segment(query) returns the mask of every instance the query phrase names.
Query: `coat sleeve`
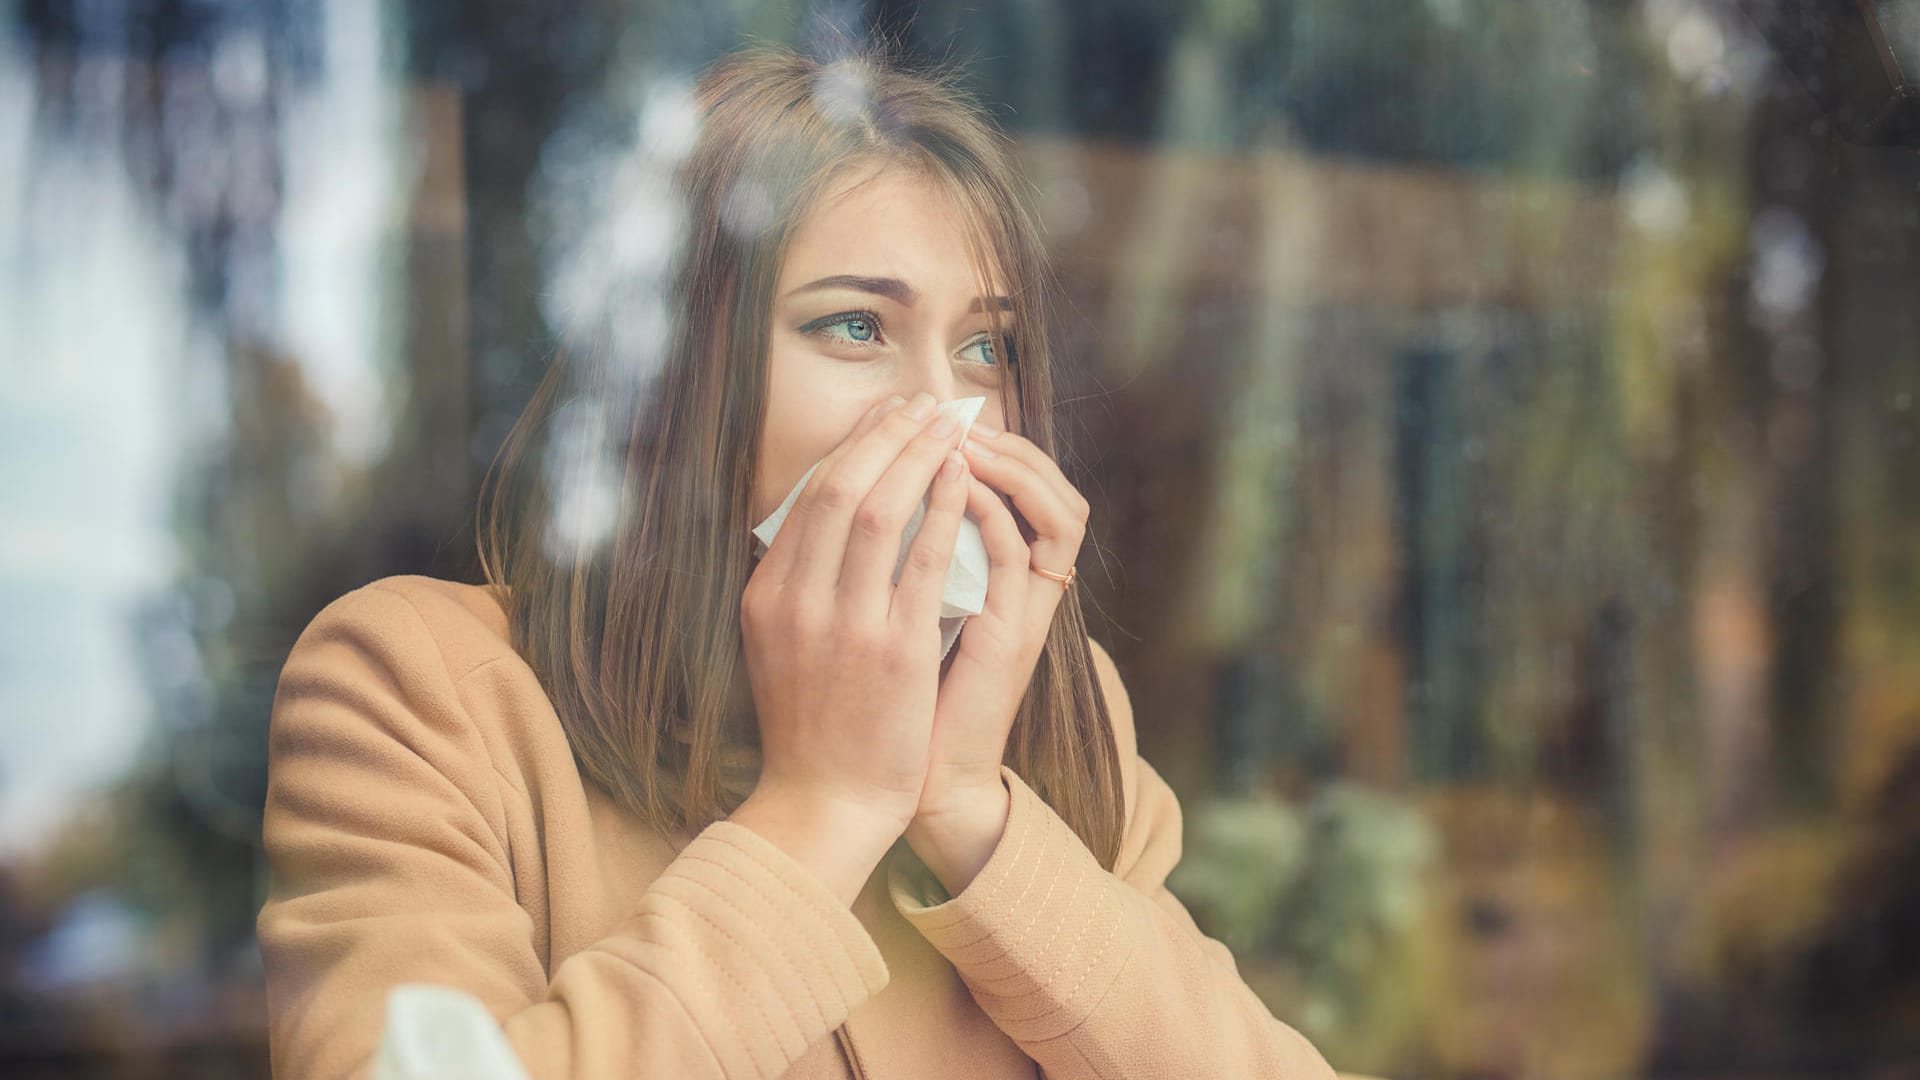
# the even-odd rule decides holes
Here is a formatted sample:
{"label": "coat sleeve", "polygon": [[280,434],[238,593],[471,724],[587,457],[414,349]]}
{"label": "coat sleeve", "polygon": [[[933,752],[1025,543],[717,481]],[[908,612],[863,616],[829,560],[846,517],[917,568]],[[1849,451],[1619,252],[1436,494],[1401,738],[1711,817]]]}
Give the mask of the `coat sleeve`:
{"label": "coat sleeve", "polygon": [[270,888],[256,922],[267,982],[270,1054],[278,1080],[365,1080],[381,1038],[388,989],[405,982],[429,982],[465,991],[486,1006],[533,1079],[776,1077],[889,980],[879,949],[850,910],[796,861],[747,827],[723,820],[706,827],[660,874],[628,917],[603,938],[548,972],[536,950],[531,918],[517,902],[501,800],[520,796],[499,777],[428,625],[408,597],[374,583],[334,600],[304,629],[284,665],[272,707],[263,838]]}
{"label": "coat sleeve", "polygon": [[1182,814],[1172,788],[1138,755],[1130,705],[1109,657],[1093,646],[1124,767],[1128,821],[1114,872],[1106,871],[1065,822],[1009,767],[1001,771],[1012,797],[1004,836],[976,877],[954,898],[921,866],[897,863],[889,868],[889,891],[896,908],[952,963],[982,1009],[1043,1068],[1049,1080],[1156,1080],[1202,1076],[1329,1080],[1335,1075],[1320,1053],[1296,1030],[1276,1019],[1242,979],[1227,946],[1202,934],[1186,909],[1163,884],[1181,855]]}

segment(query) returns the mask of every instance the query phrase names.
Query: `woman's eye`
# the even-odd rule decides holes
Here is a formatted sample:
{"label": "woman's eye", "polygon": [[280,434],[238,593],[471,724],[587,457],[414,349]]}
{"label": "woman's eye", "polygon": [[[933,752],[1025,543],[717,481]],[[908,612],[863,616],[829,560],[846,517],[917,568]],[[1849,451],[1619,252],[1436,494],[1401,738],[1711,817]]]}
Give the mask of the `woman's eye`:
{"label": "woman's eye", "polygon": [[[838,340],[857,345],[872,344],[879,332],[879,321],[870,313],[852,312],[830,316],[803,327],[803,332],[827,336],[831,340]],[[845,332],[842,336],[829,331]]]}
{"label": "woman's eye", "polygon": [[991,338],[983,337],[965,346],[962,352],[973,351],[976,358],[982,363],[995,366],[998,362]]}

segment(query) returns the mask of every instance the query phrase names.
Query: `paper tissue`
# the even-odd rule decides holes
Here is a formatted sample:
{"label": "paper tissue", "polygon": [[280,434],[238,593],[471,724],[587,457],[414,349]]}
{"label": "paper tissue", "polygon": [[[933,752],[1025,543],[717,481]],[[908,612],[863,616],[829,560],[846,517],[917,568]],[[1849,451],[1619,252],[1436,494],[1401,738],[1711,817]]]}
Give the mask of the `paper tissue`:
{"label": "paper tissue", "polygon": [[479,999],[456,988],[429,983],[405,983],[391,988],[386,1001],[386,1021],[373,1069],[372,1080],[528,1080],[528,1075],[498,1024]]}
{"label": "paper tissue", "polygon": [[[950,652],[968,615],[978,614],[984,607],[990,562],[976,522],[969,512],[961,521],[942,596],[940,619],[942,660]],[[791,508],[820,463],[816,462],[802,475],[778,508],[752,530],[762,554],[768,548]],[[984,395],[951,400],[938,405],[936,410],[953,415],[960,423],[961,445],[986,401]],[[931,491],[923,495],[906,526],[891,580],[898,584],[910,546],[923,521]]]}

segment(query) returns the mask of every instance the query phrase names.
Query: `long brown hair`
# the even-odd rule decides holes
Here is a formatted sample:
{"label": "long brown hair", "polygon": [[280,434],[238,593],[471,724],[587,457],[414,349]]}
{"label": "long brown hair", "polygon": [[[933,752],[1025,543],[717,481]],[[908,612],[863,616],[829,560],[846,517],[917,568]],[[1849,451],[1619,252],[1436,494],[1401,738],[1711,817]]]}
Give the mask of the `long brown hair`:
{"label": "long brown hair", "polygon": [[[1001,403],[1022,434],[1057,459],[1051,345],[1058,290],[1005,135],[957,85],[951,68],[912,68],[885,42],[819,61],[782,46],[756,45],[722,57],[704,72],[691,94],[698,132],[671,171],[678,247],[656,293],[667,324],[655,376],[637,377],[630,349],[561,351],[482,480],[477,533],[481,568],[507,609],[513,641],[550,696],[581,771],[625,808],[662,829],[694,831],[736,809],[758,779],[758,731],[745,669],[738,607],[752,567],[750,495],[765,407],[771,311],[777,271],[792,229],[829,182],[856,166],[885,163],[921,170],[966,207],[974,265],[984,286],[989,256],[1005,275],[1012,325],[989,306],[994,341],[1009,343]],[[1118,756],[1075,591],[1062,600],[1010,735],[1005,761],[1056,810],[1103,864],[1111,869],[1125,824]],[[598,505],[604,529],[567,528]]]}

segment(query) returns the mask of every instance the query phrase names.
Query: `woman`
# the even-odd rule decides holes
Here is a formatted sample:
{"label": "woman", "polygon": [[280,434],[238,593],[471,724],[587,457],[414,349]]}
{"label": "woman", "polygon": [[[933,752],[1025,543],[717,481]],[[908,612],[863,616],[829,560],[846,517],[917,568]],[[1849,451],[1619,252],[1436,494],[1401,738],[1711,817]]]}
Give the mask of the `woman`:
{"label": "woman", "polygon": [[[610,349],[579,368],[557,364],[527,413],[556,415],[533,470],[530,420],[515,429],[481,534],[486,588],[405,575],[378,580],[327,605],[293,647],[274,702],[264,837],[273,880],[258,926],[268,979],[272,1058],[282,1080],[362,1076],[381,1036],[385,991],[401,981],[445,984],[484,1002],[532,1077],[627,1077],[1326,1077],[1329,1069],[1305,1039],[1272,1017],[1162,883],[1180,855],[1180,811],[1169,788],[1137,753],[1129,704],[1111,660],[1087,637],[1071,585],[1088,505],[1052,460],[1048,274],[1003,139],[943,78],[904,71],[879,52],[820,65],[784,50],[757,47],[722,59],[697,86],[698,135],[673,173],[684,242],[664,278],[673,328],[650,383]],[[975,522],[991,559],[986,602],[943,663],[938,624],[942,589],[962,519]],[[617,466],[618,510],[607,531],[557,528],[568,485],[610,460]],[[756,562],[751,531],[819,461],[786,522]],[[964,451],[935,403],[985,396]],[[927,509],[894,585],[903,530],[924,498]],[[584,430],[619,434],[598,455]]]}

